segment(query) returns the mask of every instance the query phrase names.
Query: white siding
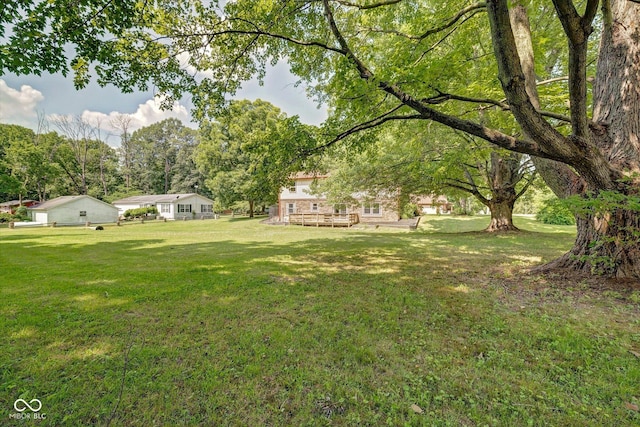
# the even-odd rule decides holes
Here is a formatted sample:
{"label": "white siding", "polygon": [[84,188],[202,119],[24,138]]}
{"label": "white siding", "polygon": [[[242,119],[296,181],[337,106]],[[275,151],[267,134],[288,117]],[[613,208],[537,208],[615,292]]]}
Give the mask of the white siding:
{"label": "white siding", "polygon": [[33,221],[39,223],[46,224],[49,222],[48,219],[48,213],[46,212],[34,212],[33,215]]}
{"label": "white siding", "polygon": [[116,208],[110,205],[87,196],[85,196],[57,206],[52,207],[44,211],[35,211],[34,219],[36,222],[49,223],[55,222],[60,225],[81,224],[88,222],[96,224],[103,223],[113,223],[118,221],[118,213]]}
{"label": "white siding", "polygon": [[289,187],[283,187],[280,196],[281,199],[311,200],[319,199],[319,197],[311,194],[310,186],[314,179],[309,178],[307,179],[295,179],[296,189],[295,193],[290,191]]}

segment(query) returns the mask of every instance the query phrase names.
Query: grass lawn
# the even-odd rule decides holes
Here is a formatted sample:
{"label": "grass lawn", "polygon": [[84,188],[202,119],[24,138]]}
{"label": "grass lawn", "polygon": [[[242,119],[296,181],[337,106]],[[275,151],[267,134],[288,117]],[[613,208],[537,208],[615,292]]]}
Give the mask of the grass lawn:
{"label": "grass lawn", "polygon": [[[630,283],[619,289],[605,281],[573,282],[533,276],[526,268],[556,258],[571,246],[574,228],[545,226],[524,218],[515,218],[524,233],[493,236],[480,232],[487,224],[488,218],[425,217],[415,232],[387,229],[328,229],[268,226],[247,218],[109,226],[102,232],[84,228],[0,229],[0,425],[139,426],[160,425],[303,426],[307,425],[512,426],[640,426],[640,288]],[[18,399],[40,399],[45,420],[17,420],[13,404]]]}

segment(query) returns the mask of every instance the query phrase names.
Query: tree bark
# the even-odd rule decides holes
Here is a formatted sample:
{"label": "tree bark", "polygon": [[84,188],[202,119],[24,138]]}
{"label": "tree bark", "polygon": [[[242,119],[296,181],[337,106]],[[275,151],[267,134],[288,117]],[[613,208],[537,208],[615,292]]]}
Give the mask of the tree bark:
{"label": "tree bark", "polygon": [[588,215],[579,217],[577,221],[577,234],[575,242],[571,250],[559,258],[534,270],[542,273],[553,272],[560,270],[591,275],[595,274],[612,278],[625,279],[632,278],[636,279],[640,278],[640,246],[639,242],[640,216],[637,212],[621,209],[616,211],[611,215]]}
{"label": "tree bark", "polygon": [[[640,186],[637,178],[631,178],[632,174],[640,172],[640,50],[640,26],[637,19],[640,7],[625,0],[611,0],[603,4],[604,23],[599,55],[597,74],[593,90],[594,104],[593,118],[586,134],[581,135],[586,117],[579,108],[572,108],[573,142],[585,136],[586,144],[596,147],[600,161],[589,156],[576,157],[571,164],[580,175],[565,164],[545,159],[534,159],[534,163],[544,179],[558,197],[598,195],[602,191],[613,191],[626,196],[637,194]],[[538,269],[540,271],[561,270],[620,278],[640,278],[640,213],[626,208],[624,202],[600,213],[589,212],[578,215],[576,240],[571,250],[560,258]],[[539,101],[534,85],[533,60],[528,23],[522,4],[517,4],[510,11],[511,24],[518,49],[527,92],[534,107],[539,109]],[[580,36],[588,33],[584,21],[564,3],[557,2],[556,7],[563,20],[574,58],[585,42]],[[580,99],[584,102],[585,65],[574,59],[570,66],[573,82],[570,86],[573,105]],[[615,179],[623,176],[629,177],[624,183]]]}
{"label": "tree bark", "polygon": [[488,232],[497,232],[520,231],[513,223],[513,209],[515,200],[510,197],[504,198],[494,196],[488,206],[490,211],[491,217],[490,225],[484,230]]}
{"label": "tree bark", "polygon": [[256,203],[252,200],[250,200],[249,203],[249,218],[253,218],[254,216],[254,203]]}
{"label": "tree bark", "polygon": [[492,232],[515,231],[520,231],[513,223],[513,208],[516,201],[523,192],[519,196],[516,192],[516,184],[523,179],[524,175],[521,170],[522,156],[516,153],[509,153],[506,155],[501,155],[497,151],[491,152],[490,165],[487,171],[487,177],[492,194],[492,198],[485,203],[489,208],[491,215],[491,220],[490,224],[485,231]]}
{"label": "tree bark", "polygon": [[[594,101],[593,123],[591,127],[591,136],[609,164],[628,178],[623,182],[617,181],[614,188],[597,188],[596,192],[603,190],[615,191],[625,196],[637,195],[640,188],[638,178],[631,175],[640,172],[640,59],[640,5],[625,0],[613,0],[604,3],[604,23],[593,93]],[[599,214],[587,214],[578,219],[577,236],[574,246],[569,253],[550,265],[580,271],[586,271],[616,278],[640,278],[640,212],[627,208],[624,202]]]}

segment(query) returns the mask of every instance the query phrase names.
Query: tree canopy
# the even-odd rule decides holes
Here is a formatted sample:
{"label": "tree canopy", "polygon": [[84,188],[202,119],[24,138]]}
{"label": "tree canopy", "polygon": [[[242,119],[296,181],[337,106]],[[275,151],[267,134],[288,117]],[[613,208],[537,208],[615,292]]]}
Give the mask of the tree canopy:
{"label": "tree canopy", "polygon": [[312,128],[299,123],[297,117],[289,118],[276,107],[269,103],[261,100],[251,101],[232,101],[226,113],[202,127],[196,155],[196,162],[207,178],[206,183],[219,203],[226,208],[231,207],[235,202],[245,201],[249,203],[249,210],[251,217],[256,204],[268,205],[276,202],[279,190],[285,181],[302,159],[295,154],[314,143]]}

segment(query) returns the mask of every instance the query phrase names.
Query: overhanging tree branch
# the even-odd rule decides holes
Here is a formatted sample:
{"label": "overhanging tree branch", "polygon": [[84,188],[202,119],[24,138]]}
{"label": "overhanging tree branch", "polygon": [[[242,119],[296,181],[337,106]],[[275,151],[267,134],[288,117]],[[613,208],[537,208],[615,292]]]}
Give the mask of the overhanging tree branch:
{"label": "overhanging tree branch", "polygon": [[[405,105],[420,114],[414,118],[432,120],[453,128],[469,133],[497,145],[510,150],[542,157],[561,160],[556,154],[545,150],[536,142],[519,139],[474,122],[461,119],[438,111],[430,107],[423,101],[414,98],[400,89],[398,86],[385,81],[376,79],[374,75],[358,57],[352,51],[337,26],[328,0],[323,0],[324,11],[331,31],[340,46],[339,52],[347,58],[354,66],[362,79],[376,83],[380,89],[396,98]],[[549,124],[545,122],[546,126],[552,131],[559,135]]]}
{"label": "overhanging tree branch", "polygon": [[581,17],[575,8],[572,1],[564,0],[553,0],[559,18],[569,42],[569,91],[573,133],[577,137],[583,139],[587,138],[589,133],[587,109],[587,86],[586,73],[588,38],[593,30],[591,25],[597,10],[598,1],[588,0],[585,16]]}
{"label": "overhanging tree branch", "polygon": [[400,104],[389,111],[375,118],[357,125],[347,130],[342,132],[328,142],[317,147],[312,150],[305,152],[305,154],[309,154],[321,151],[352,135],[362,131],[377,127],[389,121],[419,119],[422,117],[416,114],[412,115],[391,115],[395,112],[405,106]]}
{"label": "overhanging tree branch", "polygon": [[471,16],[472,16],[486,8],[486,2],[480,2],[469,6],[459,11],[457,14],[444,24],[438,27],[429,30],[418,36],[410,37],[414,39],[422,40],[428,37],[433,34],[437,33],[449,28],[455,24],[466,15],[471,12]]}
{"label": "overhanging tree branch", "polygon": [[361,5],[349,1],[341,0],[337,0],[337,4],[338,3],[342,5],[356,8],[362,10],[367,10],[391,5],[399,3],[404,0],[383,0],[376,3],[371,4],[367,5]]}

